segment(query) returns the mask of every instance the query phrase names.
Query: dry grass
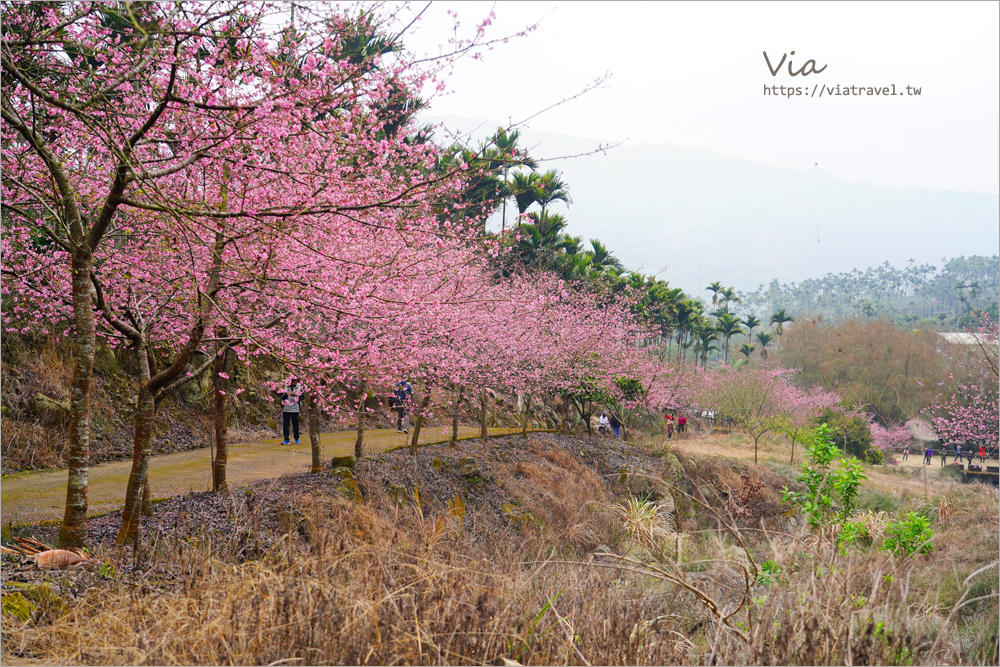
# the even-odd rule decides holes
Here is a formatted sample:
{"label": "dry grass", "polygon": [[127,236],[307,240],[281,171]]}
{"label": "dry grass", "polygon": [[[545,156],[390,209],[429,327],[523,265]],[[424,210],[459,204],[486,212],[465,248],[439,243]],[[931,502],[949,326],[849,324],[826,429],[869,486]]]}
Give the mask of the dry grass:
{"label": "dry grass", "polygon": [[646,628],[661,628],[665,601],[618,582],[616,573],[587,566],[544,562],[527,563],[500,540],[486,542],[467,532],[458,518],[422,517],[416,508],[370,507],[337,498],[308,502],[299,522],[259,560],[238,565],[205,556],[209,545],[195,546],[180,540],[160,544],[182,582],[167,594],[139,593],[134,581],[86,598],[68,615],[47,626],[12,629],[5,636],[4,653],[46,660],[56,656],[72,664],[267,664],[281,660],[311,664],[481,664],[502,655],[533,663],[577,663],[577,650],[586,651],[590,661],[602,663],[674,663],[684,660],[683,643],[635,639]]}
{"label": "dry grass", "polygon": [[[533,441],[517,456],[501,450],[485,472],[492,479],[467,481],[465,509],[456,513],[443,472],[437,489],[423,489],[424,502],[404,502],[380,491],[391,476],[429,466],[433,453],[387,455],[357,472],[367,499],[364,504],[315,492],[292,497],[280,509],[234,494],[230,531],[224,535],[161,534],[147,537],[145,565],[134,570],[122,559],[118,575],[102,580],[67,613],[19,624],[4,616],[3,660],[100,664],[484,664],[502,656],[528,664],[997,664],[996,570],[968,577],[996,557],[998,502],[996,490],[941,481],[924,501],[921,483],[906,497],[914,480],[888,475],[873,482],[874,491],[897,503],[892,512],[862,507],[857,516],[872,527],[873,542],[846,553],[783,516],[774,495],[786,482],[777,471],[720,458],[697,458],[665,452],[659,459],[635,453],[630,474],[599,473],[607,464],[589,459],[597,448]],[[936,552],[900,562],[880,551],[880,533],[891,516],[912,509],[932,518]],[[509,498],[501,511],[490,494]]]}

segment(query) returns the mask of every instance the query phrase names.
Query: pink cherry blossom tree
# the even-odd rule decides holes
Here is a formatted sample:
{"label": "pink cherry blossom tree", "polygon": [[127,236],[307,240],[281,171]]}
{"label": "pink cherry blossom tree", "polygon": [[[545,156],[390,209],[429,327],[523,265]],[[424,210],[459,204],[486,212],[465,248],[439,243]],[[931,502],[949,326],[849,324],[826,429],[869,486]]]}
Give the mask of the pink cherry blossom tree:
{"label": "pink cherry blossom tree", "polygon": [[998,323],[985,314],[980,314],[978,326],[966,332],[970,342],[964,345],[953,345],[948,352],[955,367],[951,377],[954,381],[954,391],[940,395],[934,405],[923,412],[930,417],[932,428],[943,440],[983,446],[989,451],[997,448],[1000,429],[1000,408],[998,399],[1000,379],[998,368],[998,356],[1000,352],[1000,337],[998,333]]}
{"label": "pink cherry blossom tree", "polygon": [[790,464],[794,464],[794,451],[796,442],[803,442],[814,430],[816,426],[816,419],[824,410],[836,407],[841,399],[836,393],[827,391],[818,386],[813,386],[808,389],[802,389],[793,384],[789,384],[785,389],[782,395],[782,404],[779,411],[782,415],[778,431],[788,438],[791,446],[790,457]]}
{"label": "pink cherry blossom tree", "polygon": [[909,430],[905,425],[897,424],[893,424],[883,425],[873,420],[869,422],[873,446],[885,455],[899,451],[900,448],[912,440],[912,436]]}
{"label": "pink cherry blossom tree", "polygon": [[833,406],[838,400],[834,395],[816,388],[806,391],[797,388],[790,382],[795,369],[773,369],[746,365],[739,367],[723,367],[706,375],[695,395],[703,409],[713,410],[722,417],[732,419],[736,426],[746,432],[754,441],[755,464],[757,460],[759,439],[765,434],[771,432],[783,432],[791,438],[794,457],[794,442],[802,437],[803,432],[822,409]]}
{"label": "pink cherry blossom tree", "polygon": [[[96,336],[94,271],[103,258],[118,251],[129,224],[144,224],[158,215],[204,230],[244,221],[282,237],[302,219],[338,218],[356,221],[356,229],[387,224],[407,226],[397,213],[458,175],[457,170],[444,174],[413,168],[433,164],[434,150],[390,138],[388,128],[398,121],[398,91],[418,88],[437,77],[448,56],[423,69],[415,58],[397,58],[382,69],[341,56],[335,34],[350,21],[332,14],[292,31],[274,25],[271,6],[248,2],[213,5],[194,3],[129,5],[73,2],[52,5],[14,3],[3,6],[2,68],[3,212],[13,227],[55,249],[46,261],[61,262],[71,280],[66,294],[50,294],[49,303],[70,302],[76,361],[71,400],[69,467],[66,514],[59,534],[62,545],[81,544],[85,534],[90,385]],[[203,306],[178,361],[191,357],[217,309],[211,291],[201,293]],[[208,192],[227,180],[226,174],[245,180],[241,198],[211,201]],[[453,43],[452,56],[468,52],[483,36],[479,29],[474,38]],[[4,271],[30,281],[30,277],[10,262],[5,244]],[[276,254],[263,250],[259,256],[266,277]],[[358,220],[371,210],[391,211],[385,218]]]}

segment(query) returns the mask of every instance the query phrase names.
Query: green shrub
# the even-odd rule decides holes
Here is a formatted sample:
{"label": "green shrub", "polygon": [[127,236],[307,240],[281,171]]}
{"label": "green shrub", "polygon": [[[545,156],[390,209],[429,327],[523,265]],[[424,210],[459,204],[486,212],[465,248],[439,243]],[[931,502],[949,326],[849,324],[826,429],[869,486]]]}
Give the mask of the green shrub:
{"label": "green shrub", "polygon": [[759,585],[771,586],[775,582],[782,569],[781,566],[772,560],[762,562],[758,575],[756,583]]}
{"label": "green shrub", "polygon": [[863,545],[864,546],[870,545],[872,541],[870,532],[864,524],[859,522],[848,521],[843,524],[841,531],[838,537],[838,544],[842,553],[846,553],[850,547]]}
{"label": "green shrub", "polygon": [[[844,522],[854,509],[862,481],[866,478],[858,461],[840,456],[840,451],[833,439],[833,430],[824,422],[813,432],[811,445],[805,450],[811,462],[803,463],[798,481],[806,487],[807,491],[803,493],[795,493],[785,487],[783,500],[800,509],[805,514],[811,529],[816,530],[832,522]],[[840,501],[840,510],[835,512],[834,505],[835,498]],[[835,461],[838,467],[833,467]]]}
{"label": "green shrub", "polygon": [[910,512],[900,520],[887,525],[885,538],[881,549],[901,558],[906,558],[916,553],[927,554],[933,552],[933,532],[930,527],[930,520],[915,512]]}
{"label": "green shrub", "polygon": [[817,424],[828,424],[834,442],[848,455],[865,460],[865,454],[871,447],[871,434],[869,424],[863,415],[846,415],[838,409],[829,408],[823,411],[816,420]]}

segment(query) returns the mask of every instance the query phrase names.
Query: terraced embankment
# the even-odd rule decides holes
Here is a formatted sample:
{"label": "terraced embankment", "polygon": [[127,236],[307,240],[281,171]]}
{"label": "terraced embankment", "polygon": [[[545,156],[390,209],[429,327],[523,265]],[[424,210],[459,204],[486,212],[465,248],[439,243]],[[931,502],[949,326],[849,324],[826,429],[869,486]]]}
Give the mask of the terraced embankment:
{"label": "terraced embankment", "polygon": [[[42,472],[20,473],[3,478],[0,482],[0,517],[4,523],[33,523],[61,518],[64,510],[67,478],[65,469]],[[309,471],[312,451],[305,435],[300,445],[281,445],[278,438],[256,442],[230,445],[226,479],[231,487],[258,480]],[[153,457],[149,467],[150,489],[156,499],[211,489],[210,453],[209,449],[198,449]],[[131,465],[131,460],[97,464],[90,468],[88,487],[89,512],[93,515],[121,508]],[[356,431],[321,434],[322,458],[353,454]],[[408,444],[407,436],[390,429],[366,431],[365,446],[367,452],[378,452]],[[450,430],[434,427],[422,430],[420,441],[421,445],[450,438]],[[479,434],[479,428],[459,427],[459,437],[473,437]],[[490,435],[513,433],[516,429],[490,428]]]}

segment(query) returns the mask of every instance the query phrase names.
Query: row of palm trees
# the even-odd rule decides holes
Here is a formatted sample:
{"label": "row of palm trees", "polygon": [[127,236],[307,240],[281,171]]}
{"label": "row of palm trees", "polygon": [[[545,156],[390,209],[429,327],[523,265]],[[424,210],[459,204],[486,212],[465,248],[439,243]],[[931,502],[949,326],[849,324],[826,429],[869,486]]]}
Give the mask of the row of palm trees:
{"label": "row of palm trees", "polygon": [[766,331],[759,332],[754,340],[753,331],[764,323],[754,314],[749,314],[741,319],[730,312],[730,304],[741,303],[741,299],[732,287],[725,288],[718,280],[705,288],[713,293],[712,300],[713,306],[717,305],[718,309],[711,314],[716,317],[715,332],[725,340],[724,349],[724,362],[728,363],[729,357],[730,339],[743,333],[746,339],[739,351],[748,360],[757,348],[752,344],[755,340],[760,346],[762,359],[766,360],[769,346],[777,336],[779,341],[783,331],[783,325],[795,320],[782,309],[774,312],[770,318],[770,324],[774,326],[773,333]]}
{"label": "row of palm trees", "polygon": [[[628,293],[641,295],[634,309],[654,326],[656,332],[653,338],[642,342],[661,346],[663,356],[675,355],[678,361],[687,357],[706,366],[711,355],[720,352],[728,364],[731,338],[745,333],[747,341],[740,350],[748,358],[755,350],[754,341],[760,345],[762,357],[766,358],[768,346],[782,333],[782,325],[793,320],[784,310],[773,313],[770,323],[777,326],[770,332],[759,332],[753,339],[753,331],[763,324],[754,314],[740,320],[731,311],[731,306],[742,301],[734,289],[714,281],[707,289],[712,292],[711,311],[706,313],[706,304],[669,285],[667,281],[627,270],[606,245],[596,238],[585,243],[582,237],[567,234],[567,217],[549,210],[554,203],[573,204],[568,185],[557,170],[540,172],[536,161],[518,146],[520,135],[517,130],[508,131],[501,128],[476,151],[458,147],[446,154],[440,167],[447,168],[463,162],[473,168],[469,186],[461,196],[460,207],[442,207],[447,215],[454,216],[456,211],[485,220],[489,215],[499,212],[501,217],[500,233],[490,234],[484,226],[482,234],[500,239],[507,249],[497,261],[499,275],[511,275],[518,272],[551,271],[569,282],[584,281],[610,301]],[[516,222],[508,228],[508,204],[516,208]]]}

